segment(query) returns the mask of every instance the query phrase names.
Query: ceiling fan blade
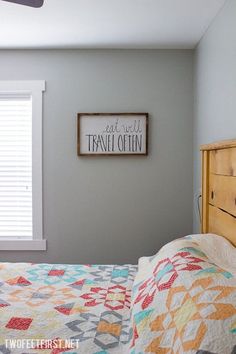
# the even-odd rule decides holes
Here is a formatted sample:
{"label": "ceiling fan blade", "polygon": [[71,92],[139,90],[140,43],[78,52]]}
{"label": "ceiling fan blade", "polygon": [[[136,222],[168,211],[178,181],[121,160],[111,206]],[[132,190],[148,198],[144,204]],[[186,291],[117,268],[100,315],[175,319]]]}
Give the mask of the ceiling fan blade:
{"label": "ceiling fan blade", "polygon": [[28,6],[36,8],[42,7],[42,6],[44,2],[44,0],[2,0],[5,1],[15,3]]}

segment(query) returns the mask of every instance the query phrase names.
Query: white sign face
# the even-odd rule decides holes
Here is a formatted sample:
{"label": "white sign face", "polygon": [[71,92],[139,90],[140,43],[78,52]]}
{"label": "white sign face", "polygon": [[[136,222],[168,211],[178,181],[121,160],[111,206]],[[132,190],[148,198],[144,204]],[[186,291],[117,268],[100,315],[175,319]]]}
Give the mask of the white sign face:
{"label": "white sign face", "polygon": [[147,155],[148,121],[148,113],[120,114],[98,114],[78,114],[78,155]]}

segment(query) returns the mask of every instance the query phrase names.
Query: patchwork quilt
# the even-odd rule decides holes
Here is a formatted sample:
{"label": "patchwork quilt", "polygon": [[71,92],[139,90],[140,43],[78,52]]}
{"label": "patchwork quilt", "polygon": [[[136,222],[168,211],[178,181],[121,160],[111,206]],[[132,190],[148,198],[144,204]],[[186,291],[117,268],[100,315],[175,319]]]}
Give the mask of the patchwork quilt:
{"label": "patchwork quilt", "polygon": [[154,256],[140,258],[138,267],[133,265],[74,265],[11,263],[0,263],[0,354],[153,354],[236,354],[236,249],[220,236],[212,235],[193,235],[186,238],[178,239],[166,245]]}
{"label": "patchwork quilt", "polygon": [[165,246],[153,257],[139,259],[139,269],[133,287],[132,302],[131,306],[132,312],[131,318],[133,331],[132,340],[129,351],[133,354],[156,353],[163,354],[236,354],[236,249],[220,236],[212,235],[196,235],[174,241]]}
{"label": "patchwork quilt", "polygon": [[0,354],[16,354],[30,353],[53,354],[63,353],[98,354],[122,353],[121,347],[130,341],[131,334],[130,323],[130,308],[132,284],[137,270],[137,266],[127,265],[122,266],[112,265],[66,265],[32,264],[20,263],[16,264],[6,263],[0,263]]}

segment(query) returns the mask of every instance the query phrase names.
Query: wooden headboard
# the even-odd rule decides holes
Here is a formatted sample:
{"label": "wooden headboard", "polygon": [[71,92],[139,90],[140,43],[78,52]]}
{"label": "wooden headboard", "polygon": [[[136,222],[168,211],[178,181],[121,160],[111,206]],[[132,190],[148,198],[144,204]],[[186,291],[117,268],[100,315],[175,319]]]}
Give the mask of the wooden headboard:
{"label": "wooden headboard", "polygon": [[214,233],[225,237],[236,247],[236,140],[230,140],[201,146],[202,156],[202,233]]}

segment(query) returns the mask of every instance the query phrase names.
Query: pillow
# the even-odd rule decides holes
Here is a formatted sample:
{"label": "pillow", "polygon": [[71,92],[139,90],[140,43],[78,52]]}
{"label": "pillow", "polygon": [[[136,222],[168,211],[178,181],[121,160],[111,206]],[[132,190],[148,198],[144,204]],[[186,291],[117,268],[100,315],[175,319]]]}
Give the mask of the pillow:
{"label": "pillow", "polygon": [[[133,354],[152,353],[182,353],[201,348],[207,350],[218,347],[223,350],[217,352],[227,353],[222,345],[219,334],[215,339],[214,333],[223,325],[216,320],[210,321],[207,330],[204,323],[200,320],[201,316],[208,315],[212,309],[209,304],[212,300],[212,287],[222,285],[222,289],[229,285],[227,296],[229,297],[217,311],[219,318],[223,316],[232,322],[232,317],[236,312],[235,306],[231,305],[233,301],[231,297],[236,295],[236,284],[235,279],[232,280],[232,274],[220,268],[209,259],[192,236],[175,240],[166,245],[153,257],[144,257],[139,260],[138,271],[134,282],[132,291],[131,314],[132,338],[129,352]],[[227,336],[226,348],[232,344],[232,333]],[[206,296],[205,291],[209,286],[209,292]],[[233,281],[234,288],[230,286],[230,281]],[[208,302],[205,307],[205,300]]]}
{"label": "pillow", "polygon": [[196,235],[187,236],[193,241],[198,244],[201,249],[207,256],[210,260],[218,266],[230,272],[231,273],[236,274],[236,248],[225,238],[221,236],[214,234],[198,234]]}

